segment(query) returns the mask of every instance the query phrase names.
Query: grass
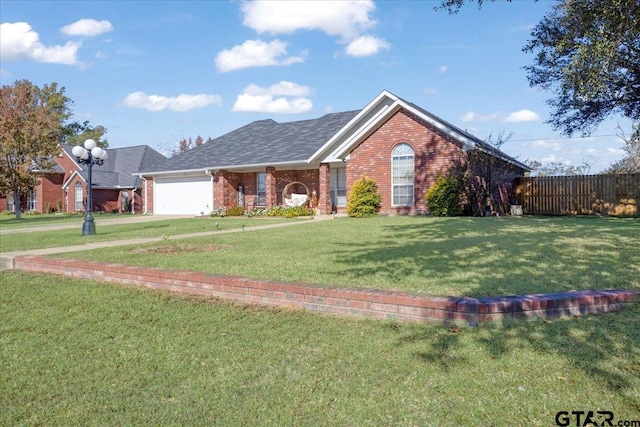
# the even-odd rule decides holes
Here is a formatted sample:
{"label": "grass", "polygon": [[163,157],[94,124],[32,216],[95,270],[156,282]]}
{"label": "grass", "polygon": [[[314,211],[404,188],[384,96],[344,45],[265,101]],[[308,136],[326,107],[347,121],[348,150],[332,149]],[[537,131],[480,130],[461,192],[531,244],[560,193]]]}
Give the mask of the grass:
{"label": "grass", "polygon": [[[0,248],[2,252],[9,252],[63,246],[67,246],[114,240],[121,240],[150,237],[159,238],[182,234],[216,231],[216,222],[220,230],[226,230],[240,228],[244,225],[249,226],[261,225],[286,221],[292,221],[279,218],[237,218],[231,217],[219,218],[203,217],[152,221],[127,224],[119,224],[106,225],[106,223],[96,224],[97,234],[89,236],[81,236],[82,220],[78,221],[78,227],[49,231],[37,231],[30,233],[15,233],[5,234],[0,237]],[[50,221],[47,225],[53,225]],[[65,224],[64,220],[60,225]]]}
{"label": "grass", "polygon": [[[640,289],[640,220],[608,218],[537,218],[533,217],[479,218],[379,217],[365,220],[346,218],[311,223],[300,226],[189,239],[185,244],[160,242],[139,247],[104,249],[63,256],[120,263],[248,276],[266,279],[296,281],[342,287],[362,287],[404,290],[439,295],[491,296],[608,288]],[[213,246],[221,250],[209,250]]]}
{"label": "grass", "polygon": [[640,305],[609,315],[520,324],[500,329],[482,328],[451,329],[438,326],[337,318],[289,310],[252,307],[137,288],[20,272],[0,272],[0,425],[210,425],[233,426],[255,425],[364,426],[395,425],[434,425],[553,426],[555,413],[562,410],[612,410],[617,419],[635,419],[640,410]]}
{"label": "grass", "polygon": [[[44,214],[35,214],[23,213],[20,219],[15,219],[15,214],[5,212],[0,214],[0,228],[5,229],[35,227],[56,225],[65,224],[82,224],[85,215],[80,213]],[[125,217],[129,215],[123,214],[105,214],[97,212],[93,214],[95,219],[102,220]]]}

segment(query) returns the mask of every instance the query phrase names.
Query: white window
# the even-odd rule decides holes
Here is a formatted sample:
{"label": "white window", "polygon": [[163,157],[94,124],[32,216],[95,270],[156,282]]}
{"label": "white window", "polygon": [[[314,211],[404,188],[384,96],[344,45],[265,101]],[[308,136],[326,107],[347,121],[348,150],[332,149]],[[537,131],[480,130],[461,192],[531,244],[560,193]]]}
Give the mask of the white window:
{"label": "white window", "polygon": [[346,175],[346,168],[330,168],[330,192],[331,204],[337,206],[346,206],[347,202]]}
{"label": "white window", "polygon": [[257,196],[256,205],[262,207],[266,206],[266,173],[262,172],[257,174]]}
{"label": "white window", "polygon": [[13,193],[9,193],[6,195],[7,199],[7,211],[12,212],[16,211],[15,210],[14,201],[14,195]]}
{"label": "white window", "polygon": [[82,185],[80,182],[76,182],[74,191],[75,197],[75,203],[74,207],[76,212],[82,211],[83,209],[83,190]]}
{"label": "white window", "polygon": [[405,143],[401,143],[394,148],[392,152],[392,206],[413,206],[414,202],[414,153],[412,147]]}
{"label": "white window", "polygon": [[36,211],[37,209],[37,198],[36,191],[35,189],[30,191],[27,194],[27,211]]}

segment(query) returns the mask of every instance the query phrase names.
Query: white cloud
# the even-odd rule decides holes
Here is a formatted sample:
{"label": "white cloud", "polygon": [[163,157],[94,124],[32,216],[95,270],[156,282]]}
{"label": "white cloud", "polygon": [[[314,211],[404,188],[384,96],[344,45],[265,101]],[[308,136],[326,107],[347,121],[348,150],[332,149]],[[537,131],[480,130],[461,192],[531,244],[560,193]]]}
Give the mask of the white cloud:
{"label": "white cloud", "polygon": [[247,1],[242,4],[241,9],[244,15],[243,24],[259,33],[280,34],[291,34],[299,30],[319,30],[330,36],[339,37],[340,43],[346,44],[345,53],[350,56],[360,57],[373,55],[384,49],[390,49],[390,44],[383,39],[363,33],[377,25],[377,21],[369,15],[375,11],[375,5],[373,0],[360,0],[324,1],[309,0],[305,1]]}
{"label": "white cloud", "polygon": [[284,34],[291,34],[298,30],[320,30],[332,36],[340,36],[346,40],[352,40],[356,38],[366,30],[377,24],[368,14],[376,9],[372,0],[360,1],[350,1],[249,1],[242,4],[241,9],[244,14],[244,25],[253,29],[259,33]]}
{"label": "white cloud", "polygon": [[462,122],[468,122],[477,121],[481,122],[494,120],[498,119],[502,114],[498,112],[487,115],[471,111],[469,111],[464,115],[460,117]]}
{"label": "white cloud", "polygon": [[448,69],[449,68],[445,65],[443,65],[439,67],[439,72],[442,74],[446,73],[446,72]]}
{"label": "white cloud", "polygon": [[531,143],[532,148],[533,147],[540,148],[551,149],[555,151],[561,151],[563,146],[563,142],[556,140],[536,140]]}
{"label": "white cloud", "polygon": [[372,36],[362,36],[349,43],[345,49],[345,53],[350,56],[359,57],[374,55],[382,49],[389,49],[390,45],[385,40]]}
{"label": "white cloud", "polygon": [[151,111],[159,111],[167,109],[175,111],[182,112],[206,107],[213,104],[220,106],[223,104],[220,96],[216,95],[197,94],[197,95],[182,94],[174,97],[170,97],[155,95],[148,95],[141,91],[130,94],[124,98],[122,102],[126,107],[144,109]]}
{"label": "white cloud", "polygon": [[259,40],[247,40],[241,45],[235,46],[228,50],[224,50],[218,53],[215,59],[215,63],[219,72],[227,72],[243,68],[269,66],[284,66],[304,61],[303,57],[298,56],[282,57],[286,55],[286,51],[287,43],[279,40],[274,40],[271,42],[265,42]]}
{"label": "white cloud", "polygon": [[81,42],[69,42],[64,45],[46,46],[40,42],[38,33],[32,30],[31,26],[25,22],[17,22],[15,23],[4,23],[0,24],[0,59],[8,61],[30,60],[38,62],[71,65],[79,64],[77,58],[78,51],[82,44]]}
{"label": "white cloud", "polygon": [[531,110],[524,109],[509,114],[504,121],[507,122],[523,122],[540,121],[541,119],[539,115]]}
{"label": "white cloud", "polygon": [[70,36],[81,36],[90,37],[99,35],[108,32],[113,31],[113,26],[109,21],[105,20],[99,21],[92,19],[81,19],[71,24],[64,26],[61,30],[62,33]]}
{"label": "white cloud", "polygon": [[543,158],[542,158],[541,162],[544,163],[561,163],[566,165],[570,165],[571,161],[567,160],[562,157],[559,157],[554,154],[551,154],[547,156]]}
{"label": "white cloud", "polygon": [[238,96],[234,105],[232,111],[245,112],[262,112],[267,113],[290,114],[300,113],[308,111],[313,107],[312,101],[306,97],[314,91],[309,87],[286,81],[282,81],[267,88],[263,88],[253,84],[245,88],[242,93]]}

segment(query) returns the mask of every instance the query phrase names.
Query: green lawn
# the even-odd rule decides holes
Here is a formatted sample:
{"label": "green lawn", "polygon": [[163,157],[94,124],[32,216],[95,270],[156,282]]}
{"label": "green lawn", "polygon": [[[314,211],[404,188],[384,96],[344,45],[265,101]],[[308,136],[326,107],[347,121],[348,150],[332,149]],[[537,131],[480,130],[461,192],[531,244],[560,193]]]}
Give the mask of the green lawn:
{"label": "green lawn", "polygon": [[405,290],[437,295],[489,296],[606,288],[640,289],[640,219],[592,218],[538,218],[532,217],[476,218],[378,217],[370,219],[342,218],[285,228],[212,236],[184,241],[161,242],[142,246],[107,249],[65,255],[63,256],[129,264],[203,271],[220,274],[242,275],[266,279],[296,281],[342,287],[365,287]]}
{"label": "green lawn", "polygon": [[[16,219],[13,213],[3,212],[0,216],[0,228],[4,229],[21,228],[35,227],[77,223],[81,227],[84,218],[84,214],[30,214],[23,213],[20,219]],[[94,218],[101,220],[105,220],[115,218],[127,217],[130,215],[94,213]]]}
{"label": "green lawn", "polygon": [[0,425],[94,425],[267,426],[271,425],[338,426],[424,425],[551,426],[558,410],[613,410],[617,420],[636,420],[640,411],[640,305],[614,314],[545,322],[523,323],[500,329],[478,328],[451,329],[438,326],[337,318],[295,311],[252,307],[137,288],[28,273],[0,271]]}
{"label": "green lawn", "polygon": [[[248,227],[295,220],[278,218],[238,218],[234,217],[216,218],[206,217],[159,220],[127,224],[116,224],[96,223],[97,235],[81,236],[83,219],[72,218],[77,222],[78,227],[49,231],[39,230],[34,226],[34,232],[26,233],[11,233],[0,236],[0,251],[7,252],[62,246],[78,245],[87,243],[150,237],[161,238],[174,235],[215,231],[217,223],[219,231],[240,228],[244,225]],[[40,224],[50,226],[57,224],[67,224],[71,220],[66,217],[59,223],[46,222]],[[295,219],[301,221],[306,219]],[[3,228],[4,223],[0,222]]]}

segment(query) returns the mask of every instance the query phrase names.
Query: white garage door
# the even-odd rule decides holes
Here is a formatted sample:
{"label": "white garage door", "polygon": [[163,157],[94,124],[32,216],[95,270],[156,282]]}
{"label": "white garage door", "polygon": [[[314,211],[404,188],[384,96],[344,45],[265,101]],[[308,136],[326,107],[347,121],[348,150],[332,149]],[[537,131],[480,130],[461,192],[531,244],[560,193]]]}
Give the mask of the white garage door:
{"label": "white garage door", "polygon": [[213,208],[213,194],[211,176],[199,177],[161,178],[156,178],[154,182],[154,214],[175,214],[194,215],[208,214]]}

